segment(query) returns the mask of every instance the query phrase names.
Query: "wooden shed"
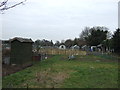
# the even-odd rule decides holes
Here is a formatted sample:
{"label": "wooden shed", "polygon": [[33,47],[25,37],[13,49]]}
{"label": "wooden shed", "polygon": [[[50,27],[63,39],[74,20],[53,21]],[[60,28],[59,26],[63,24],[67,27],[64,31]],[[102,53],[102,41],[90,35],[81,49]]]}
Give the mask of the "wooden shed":
{"label": "wooden shed", "polygon": [[10,60],[10,64],[21,64],[32,63],[32,47],[33,41],[31,39],[21,38],[16,37],[10,40],[11,44],[11,49]]}

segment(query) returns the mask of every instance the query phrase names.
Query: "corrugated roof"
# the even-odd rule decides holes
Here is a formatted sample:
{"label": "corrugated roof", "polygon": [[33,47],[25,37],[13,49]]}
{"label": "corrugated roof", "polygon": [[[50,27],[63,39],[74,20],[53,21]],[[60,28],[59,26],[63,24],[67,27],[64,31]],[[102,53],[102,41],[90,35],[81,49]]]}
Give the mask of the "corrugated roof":
{"label": "corrugated roof", "polygon": [[16,38],[10,39],[10,43],[11,42],[15,40],[19,40],[17,41],[24,42],[33,43],[32,39],[23,38],[19,37],[14,37]]}

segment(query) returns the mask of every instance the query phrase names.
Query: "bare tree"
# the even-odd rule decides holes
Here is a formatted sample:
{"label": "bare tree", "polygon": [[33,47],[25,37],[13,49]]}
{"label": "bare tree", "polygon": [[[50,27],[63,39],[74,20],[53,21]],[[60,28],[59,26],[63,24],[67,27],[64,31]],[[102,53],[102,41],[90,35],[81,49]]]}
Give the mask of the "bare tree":
{"label": "bare tree", "polygon": [[91,34],[91,30],[90,27],[85,27],[82,31],[80,35],[80,39],[83,40],[85,40],[85,37],[87,37]]}
{"label": "bare tree", "polygon": [[27,1],[25,0],[18,3],[12,4],[14,5],[9,6],[8,3],[9,0],[2,0],[4,1],[0,2],[0,12],[2,12],[9,9],[17,6],[21,4],[25,4],[23,3]]}

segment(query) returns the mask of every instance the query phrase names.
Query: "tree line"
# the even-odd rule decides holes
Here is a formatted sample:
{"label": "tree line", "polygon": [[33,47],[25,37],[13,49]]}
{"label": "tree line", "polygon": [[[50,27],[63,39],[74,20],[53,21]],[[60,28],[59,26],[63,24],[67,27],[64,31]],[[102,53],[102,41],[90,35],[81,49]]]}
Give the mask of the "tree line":
{"label": "tree line", "polygon": [[114,49],[115,54],[116,53],[120,53],[120,31],[119,27],[112,35],[111,33],[107,27],[103,27],[97,26],[91,28],[89,27],[85,27],[82,31],[79,36],[79,38],[74,38],[73,40],[71,39],[63,40],[60,42],[61,41],[56,41],[54,44],[52,40],[50,41],[44,39],[42,40],[37,40],[35,41],[35,45],[44,46],[57,46],[59,47],[60,45],[64,45],[67,47],[65,48],[70,48],[71,46],[78,45],[80,47],[82,47],[84,45],[92,46],[96,46],[101,44],[104,48]]}
{"label": "tree line", "polygon": [[85,41],[87,45],[92,46],[96,46],[100,44],[102,44],[104,48],[107,48],[114,49],[115,54],[116,53],[120,53],[120,29],[119,28],[115,30],[115,31],[112,35],[109,30],[108,32],[109,29],[106,27],[102,27],[96,26],[98,27],[91,27],[93,28],[85,27],[84,30],[81,32],[80,37],[81,39]]}

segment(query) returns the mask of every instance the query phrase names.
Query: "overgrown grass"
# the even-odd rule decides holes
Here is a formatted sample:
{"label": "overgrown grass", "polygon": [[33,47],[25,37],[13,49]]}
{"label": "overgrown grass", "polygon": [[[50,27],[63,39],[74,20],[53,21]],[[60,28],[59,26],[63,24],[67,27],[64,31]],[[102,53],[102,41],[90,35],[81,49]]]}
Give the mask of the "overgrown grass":
{"label": "overgrown grass", "polygon": [[[10,76],[3,77],[3,88],[11,88],[9,87],[16,88],[27,88],[25,87],[32,88],[72,88],[118,88],[118,62],[109,62],[110,59],[105,57],[91,55],[83,56],[75,56],[77,57],[73,60],[71,60],[69,61],[66,55],[55,55],[55,56],[49,59],[39,62],[34,65],[33,66],[21,71],[14,74],[8,75]],[[117,58],[113,58],[114,61]]]}

